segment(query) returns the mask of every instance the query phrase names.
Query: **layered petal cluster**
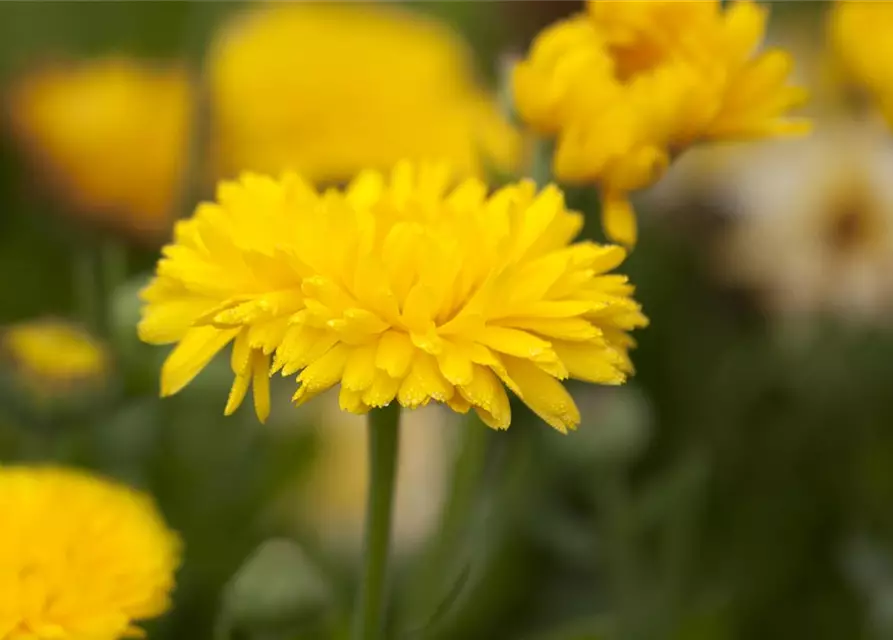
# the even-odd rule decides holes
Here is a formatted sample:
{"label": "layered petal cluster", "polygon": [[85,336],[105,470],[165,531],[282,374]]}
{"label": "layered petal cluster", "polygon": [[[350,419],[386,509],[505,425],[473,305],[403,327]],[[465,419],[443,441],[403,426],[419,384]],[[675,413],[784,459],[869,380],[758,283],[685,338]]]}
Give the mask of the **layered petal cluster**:
{"label": "layered petal cluster", "polygon": [[793,62],[788,54],[777,49],[754,54],[763,36],[768,12],[748,0],[737,0],[724,9],[719,1],[680,2],[676,0],[644,2],[617,2],[589,0],[587,12],[552,25],[537,37],[527,58],[517,65],[512,79],[516,109],[524,121],[540,135],[556,139],[553,172],[559,181],[570,183],[598,183],[603,191],[603,213],[606,232],[611,238],[631,246],[636,240],[635,218],[626,194],[657,181],[674,157],[696,142],[792,134],[804,132],[805,123],[784,118],[787,112],[805,99],[805,92],[786,83]]}
{"label": "layered petal cluster", "polygon": [[158,616],[169,607],[169,595],[174,585],[174,574],[180,560],[180,539],[169,530],[149,497],[124,486],[71,469],[47,467],[7,466],[0,469],[0,508],[3,514],[3,525],[0,529],[0,638],[7,640],[116,640],[123,637],[141,637],[136,622]]}
{"label": "layered petal cluster", "polygon": [[889,123],[893,126],[893,79],[890,72],[893,63],[893,4],[886,2],[877,2],[850,0],[838,0],[832,7],[829,18],[829,40],[846,77],[850,82],[866,91],[875,101]]}
{"label": "layered petal cluster", "polygon": [[388,170],[400,159],[444,158],[461,174],[481,176],[490,164],[510,172],[520,159],[520,135],[503,116],[494,96],[477,81],[473,58],[465,41],[445,24],[394,4],[300,2],[274,3],[236,17],[218,36],[208,56],[213,140],[217,176],[230,179],[245,170],[275,174],[291,169],[315,182],[346,182],[364,168]]}
{"label": "layered petal cluster", "polygon": [[161,67],[126,58],[111,57],[76,64],[51,66],[24,76],[10,89],[7,106],[13,131],[40,172],[66,203],[69,211],[140,241],[155,242],[167,235],[188,162],[194,93],[185,68],[177,66]]}
{"label": "layered petal cluster", "polygon": [[217,202],[201,204],[192,218],[177,224],[175,242],[165,248],[154,280],[143,293],[145,305],[139,332],[150,343],[178,343],[162,370],[162,394],[180,391],[224,346],[232,342],[232,367],[236,377],[225,412],[235,411],[252,384],[257,415],[264,420],[269,412],[269,377],[272,371],[297,376],[296,402],[300,403],[340,383],[340,407],[358,414],[396,401],[409,409],[438,401],[462,413],[473,407],[490,427],[507,428],[511,419],[506,386],[548,423],[562,432],[579,424],[580,415],[560,380],[571,377],[595,383],[621,384],[632,369],[626,350],[633,344],[627,332],[646,323],[625,276],[608,274],[626,255],[621,247],[572,241],[582,226],[582,215],[566,210],[561,192],[552,185],[538,193],[533,183],[525,180],[489,194],[484,182],[471,178],[454,185],[445,167],[399,163],[389,177],[373,171],[361,173],[345,190],[318,192],[295,174],[277,180],[252,174],[219,186]]}

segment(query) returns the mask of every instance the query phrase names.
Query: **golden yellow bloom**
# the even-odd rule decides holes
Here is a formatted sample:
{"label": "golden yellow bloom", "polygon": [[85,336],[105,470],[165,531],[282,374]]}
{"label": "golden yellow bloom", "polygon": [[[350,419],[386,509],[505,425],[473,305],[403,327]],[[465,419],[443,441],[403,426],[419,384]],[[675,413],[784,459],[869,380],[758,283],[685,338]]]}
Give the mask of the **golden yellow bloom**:
{"label": "golden yellow bloom", "polygon": [[295,170],[316,183],[347,181],[364,168],[387,170],[403,157],[415,160],[446,159],[463,175],[481,175],[489,162],[508,170],[518,161],[520,137],[500,114],[496,101],[475,82],[471,56],[464,42],[446,26],[394,6],[342,3],[277,3],[242,16],[221,33],[210,56],[214,152],[218,175],[228,179],[246,170],[277,174],[284,170]]}
{"label": "golden yellow bloom", "polygon": [[62,320],[45,319],[13,325],[0,331],[0,353],[10,361],[18,376],[28,387],[37,393],[80,385],[96,384],[107,377],[111,365],[109,353],[100,342],[78,327]]}
{"label": "golden yellow bloom", "polygon": [[552,185],[538,193],[530,180],[510,185],[488,196],[485,183],[471,177],[450,190],[450,174],[442,167],[399,163],[389,179],[374,171],[363,172],[343,191],[318,192],[294,174],[279,181],[251,174],[219,187],[217,203],[200,205],[192,219],[177,224],[175,243],[165,248],[155,279],[143,293],[146,304],[139,329],[142,339],[154,343],[178,343],[162,370],[162,395],[173,394],[186,385],[222,347],[233,341],[232,365],[236,378],[225,413],[236,409],[253,382],[256,411],[262,420],[268,415],[270,366],[286,375],[298,373],[298,404],[339,383],[341,408],[358,413],[396,401],[411,409],[435,400],[463,413],[473,406],[489,426],[506,429],[511,419],[504,384],[553,427],[565,432],[581,420],[573,401],[559,380],[571,377],[597,383],[620,384],[632,369],[626,353],[632,342],[626,331],[646,324],[625,277],[606,273],[624,261],[624,249],[585,242],[570,244],[582,226],[582,215],[565,209],[562,193]]}
{"label": "golden yellow bloom", "polygon": [[658,181],[673,157],[696,142],[801,133],[805,123],[783,119],[788,110],[805,99],[804,91],[786,85],[792,62],[789,55],[776,49],[753,56],[765,29],[766,12],[751,1],[740,0],[723,9],[718,1],[682,2],[677,1],[619,2],[589,0],[588,11],[551,26],[535,39],[528,58],[516,67],[512,81],[518,114],[539,134],[557,138],[552,171],[560,182],[599,184],[604,193],[603,214],[607,236],[632,246],[636,241],[635,217],[625,194]]}
{"label": "golden yellow bloom", "polygon": [[144,65],[125,58],[110,58],[74,65],[47,68],[25,77],[12,89],[8,106],[14,131],[40,170],[77,213],[94,222],[140,239],[157,240],[167,234],[188,162],[192,107],[192,92],[185,69],[179,67],[165,68]]}
{"label": "golden yellow bloom", "polygon": [[179,539],[166,527],[151,498],[127,487],[76,470],[48,467],[0,466],[0,510],[3,514],[3,525],[0,529],[0,638],[7,640],[114,640],[141,635],[135,623],[159,615],[167,609],[180,553]]}
{"label": "golden yellow bloom", "polygon": [[889,37],[893,31],[893,4],[886,2],[837,0],[832,7],[829,18],[829,41],[847,79],[870,94],[889,123],[893,124],[893,81],[890,70],[893,65],[893,40]]}

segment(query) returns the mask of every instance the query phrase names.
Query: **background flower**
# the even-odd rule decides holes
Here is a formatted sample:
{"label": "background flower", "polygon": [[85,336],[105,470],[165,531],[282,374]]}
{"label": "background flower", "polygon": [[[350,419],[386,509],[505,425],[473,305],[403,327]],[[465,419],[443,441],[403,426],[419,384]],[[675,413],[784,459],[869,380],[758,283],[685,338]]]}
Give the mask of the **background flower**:
{"label": "background flower", "polygon": [[827,124],[809,139],[764,147],[748,158],[747,168],[741,166],[729,188],[733,242],[722,251],[725,267],[733,278],[762,292],[770,308],[783,314],[806,315],[817,312],[832,312],[847,318],[883,319],[893,303],[893,189],[888,178],[893,168],[893,157],[888,140],[877,136],[874,129],[863,124]]}
{"label": "background flower", "polygon": [[230,178],[245,170],[277,173],[285,169],[297,171],[312,181],[345,181],[364,168],[387,169],[403,157],[415,160],[446,159],[463,175],[481,175],[490,163],[505,170],[517,167],[520,151],[520,138],[501,115],[494,98],[477,82],[473,61],[466,44],[447,25],[394,5],[318,3],[284,3],[249,12],[234,19],[215,41],[210,60],[210,74],[214,145],[213,156],[220,176]]}
{"label": "background flower", "polygon": [[893,122],[893,83],[890,79],[889,69],[893,61],[893,46],[888,35],[893,28],[893,8],[890,4],[852,0],[834,2],[829,18],[828,31],[831,47],[845,77],[854,86],[866,92],[889,122]]}
{"label": "background flower", "polygon": [[180,553],[178,537],[168,530],[150,499],[138,492],[82,472],[63,468],[10,466],[0,469],[0,507],[5,515],[0,556],[0,637],[16,640],[28,637],[74,639],[90,637],[111,640],[139,632],[137,622],[160,615],[167,609]]}
{"label": "background flower", "polygon": [[96,223],[150,243],[163,238],[169,229],[188,163],[193,97],[186,71],[181,67],[144,64],[122,56],[47,67],[23,76],[10,92],[8,105],[13,131],[41,174],[59,193],[65,210],[70,210]]}
{"label": "background flower", "polygon": [[722,8],[719,2],[639,2],[625,3],[591,1],[587,12],[553,24],[535,39],[528,58],[517,65],[513,78],[515,104],[522,118],[539,132],[556,138],[553,171],[558,181],[599,184],[603,192],[603,219],[606,235],[629,246],[636,242],[635,216],[625,194],[653,184],[662,176],[672,158],[696,142],[803,133],[805,123],[786,120],[787,111],[805,100],[805,91],[786,85],[793,59],[780,49],[753,54],[762,39],[767,12],[752,2],[741,1]]}

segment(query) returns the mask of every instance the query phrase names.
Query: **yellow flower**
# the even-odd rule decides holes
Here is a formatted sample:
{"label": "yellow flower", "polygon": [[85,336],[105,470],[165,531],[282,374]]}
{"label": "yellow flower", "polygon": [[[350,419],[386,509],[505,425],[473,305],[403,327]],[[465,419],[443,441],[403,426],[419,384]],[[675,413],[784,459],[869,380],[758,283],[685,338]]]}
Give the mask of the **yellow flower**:
{"label": "yellow flower", "polygon": [[893,61],[893,40],[889,37],[893,31],[893,4],[886,2],[837,0],[832,7],[829,18],[829,41],[846,77],[871,95],[889,123],[893,124],[893,80],[889,74]]}
{"label": "yellow flower", "polygon": [[141,635],[134,622],[158,616],[170,607],[169,594],[174,585],[174,573],[179,563],[180,544],[176,535],[167,528],[150,498],[132,489],[71,469],[46,467],[0,466],[0,510],[3,514],[3,525],[0,529],[0,638],[7,640],[114,640]]}
{"label": "yellow flower", "polygon": [[173,394],[186,385],[222,347],[233,341],[232,366],[236,378],[225,413],[234,411],[253,382],[257,414],[263,421],[269,410],[269,369],[298,377],[298,404],[341,382],[340,407],[358,414],[396,401],[411,409],[435,400],[463,413],[473,406],[488,426],[507,428],[511,413],[503,383],[552,426],[564,432],[581,421],[573,400],[559,381],[568,377],[604,384],[621,384],[632,369],[626,353],[632,342],[626,331],[646,324],[625,277],[606,273],[624,261],[624,249],[585,242],[570,244],[582,226],[582,215],[565,209],[562,193],[552,185],[538,193],[530,180],[510,185],[488,196],[485,184],[471,177],[450,190],[450,173],[440,166],[398,163],[389,179],[374,171],[363,172],[343,191],[318,192],[294,174],[279,181],[251,174],[219,187],[217,203],[200,205],[192,219],[177,224],[175,243],[165,248],[155,279],[143,293],[146,304],[138,331],[148,343],[178,343],[162,370],[162,395]]}
{"label": "yellow flower", "polygon": [[402,158],[421,160],[445,158],[463,175],[482,175],[488,163],[507,170],[517,163],[521,137],[500,114],[496,101],[475,82],[471,56],[464,42],[446,26],[395,6],[303,2],[275,4],[242,16],[221,33],[210,55],[210,77],[215,161],[218,175],[228,179],[245,170],[277,174],[284,170],[295,170],[314,182],[344,182],[366,167],[387,170]]}
{"label": "yellow flower", "polygon": [[125,58],[109,58],[73,65],[46,68],[24,78],[12,88],[8,106],[14,131],[40,171],[70,204],[74,211],[93,222],[140,240],[156,241],[168,233],[188,162],[192,106],[192,92],[185,70],[178,67],[164,68],[144,65]]}
{"label": "yellow flower", "polygon": [[626,194],[656,182],[663,174],[671,159],[696,142],[801,133],[805,123],[783,119],[788,110],[805,99],[803,91],[785,84],[792,65],[790,55],[775,49],[753,56],[765,29],[766,12],[750,1],[741,0],[722,10],[719,2],[603,2],[589,0],[587,12],[552,25],[535,39],[528,58],[517,65],[513,78],[515,104],[520,115],[539,134],[557,138],[552,172],[563,183],[598,183],[603,191],[603,218],[607,235],[630,246],[636,242],[635,218]]}
{"label": "yellow flower", "polygon": [[10,361],[18,376],[29,388],[38,393],[84,385],[94,385],[107,378],[110,367],[110,356],[103,345],[83,330],[62,320],[44,319],[14,325],[0,331],[0,352]]}

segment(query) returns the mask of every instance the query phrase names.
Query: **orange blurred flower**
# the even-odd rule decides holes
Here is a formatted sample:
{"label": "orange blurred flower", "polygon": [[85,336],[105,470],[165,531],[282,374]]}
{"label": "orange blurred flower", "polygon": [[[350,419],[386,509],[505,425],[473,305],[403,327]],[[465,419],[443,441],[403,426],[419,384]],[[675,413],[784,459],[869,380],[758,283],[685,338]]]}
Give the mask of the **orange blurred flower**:
{"label": "orange blurred flower", "polygon": [[160,240],[168,232],[188,163],[193,95],[186,70],[178,66],[163,67],[144,64],[124,58],[107,58],[78,64],[51,66],[25,76],[12,87],[7,107],[14,132],[42,175],[58,192],[70,211],[92,222],[141,240]]}

